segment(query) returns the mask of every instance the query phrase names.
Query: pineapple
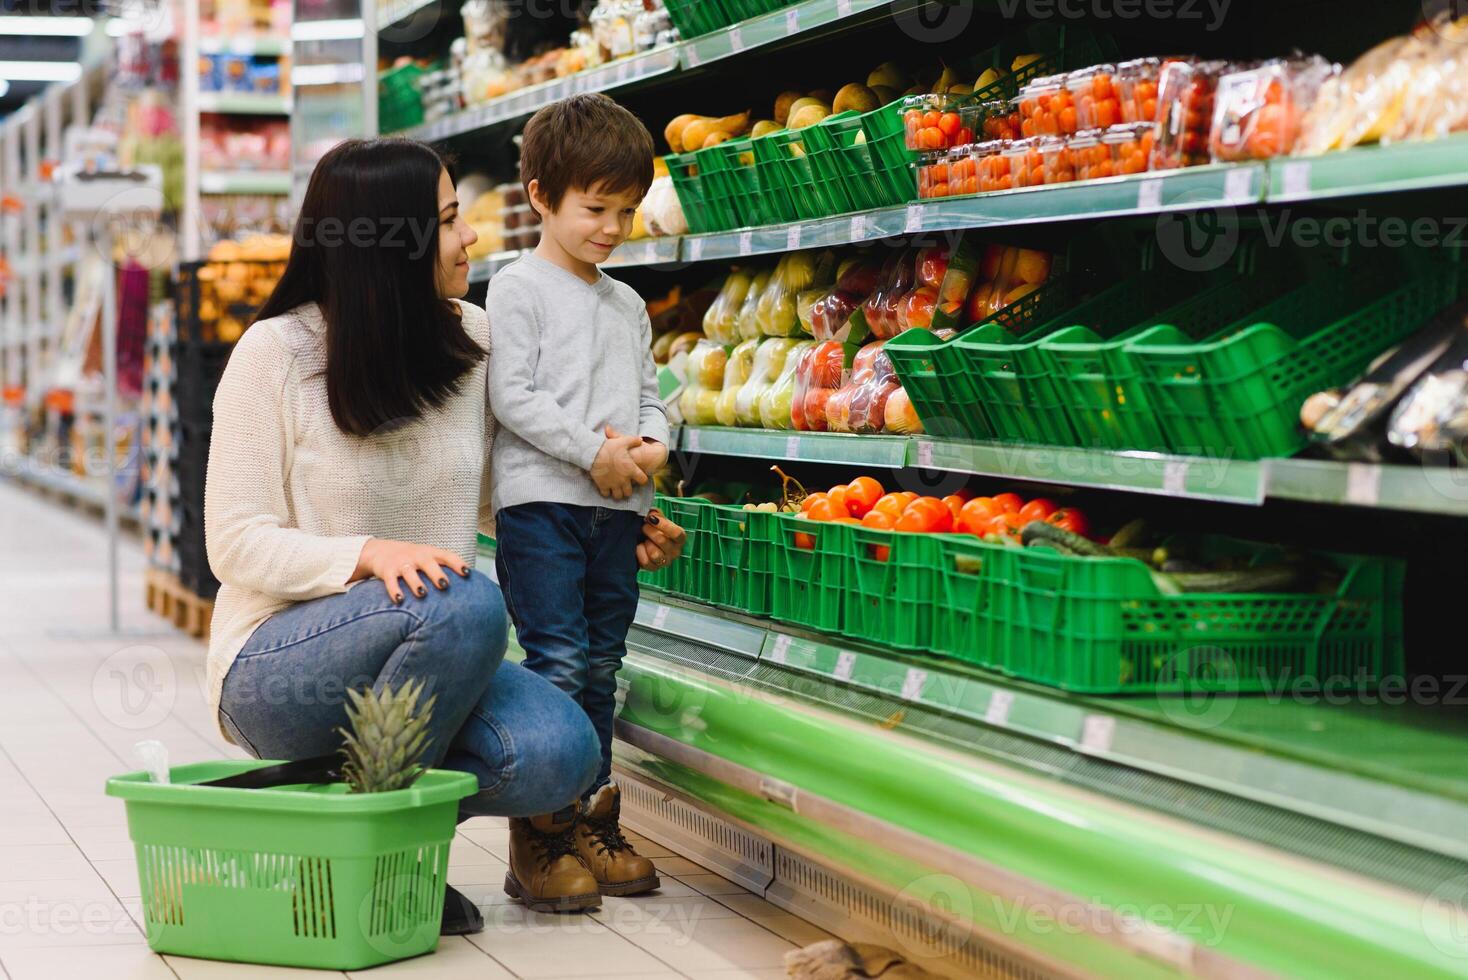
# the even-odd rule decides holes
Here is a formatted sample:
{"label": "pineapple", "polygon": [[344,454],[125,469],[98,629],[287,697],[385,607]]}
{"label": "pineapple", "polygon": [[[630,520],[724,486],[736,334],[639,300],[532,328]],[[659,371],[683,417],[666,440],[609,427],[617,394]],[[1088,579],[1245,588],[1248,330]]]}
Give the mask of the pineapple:
{"label": "pineapple", "polygon": [[436,693],[419,709],[418,702],[424,688],[424,682],[409,680],[395,691],[386,686],[380,694],[369,688],[348,691],[351,704],[346,709],[353,731],[337,728],[345,742],[341,752],[346,758],[342,773],[352,792],[360,793],[392,791],[410,786],[424,771],[420,765]]}

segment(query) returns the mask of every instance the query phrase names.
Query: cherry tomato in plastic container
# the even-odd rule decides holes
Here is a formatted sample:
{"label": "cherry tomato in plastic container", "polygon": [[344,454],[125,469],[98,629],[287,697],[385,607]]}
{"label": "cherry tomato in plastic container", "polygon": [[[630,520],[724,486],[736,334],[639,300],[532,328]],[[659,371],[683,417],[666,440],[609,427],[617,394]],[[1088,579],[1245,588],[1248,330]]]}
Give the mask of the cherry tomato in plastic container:
{"label": "cherry tomato in plastic container", "polygon": [[1075,166],[1069,148],[1069,140],[1063,137],[1047,137],[1040,140],[1039,150],[1043,163],[1044,184],[1048,185],[1073,182],[1077,179]]}
{"label": "cherry tomato in plastic container", "polygon": [[1162,63],[1159,58],[1141,58],[1119,64],[1117,68],[1117,82],[1121,119],[1122,123],[1155,122],[1157,114],[1160,72]]}
{"label": "cherry tomato in plastic container", "polygon": [[1212,121],[1216,88],[1219,80],[1232,69],[1229,63],[1222,61],[1197,61],[1177,60],[1163,65],[1159,83],[1158,135],[1150,166],[1153,171],[1207,164],[1211,162],[1208,144]]}
{"label": "cherry tomato in plastic container", "polygon": [[1116,66],[1109,64],[1101,64],[1072,72],[1066,79],[1067,88],[1074,98],[1079,130],[1106,128],[1122,121],[1119,90],[1116,84]]}
{"label": "cherry tomato in plastic container", "polygon": [[1111,146],[1104,142],[1102,131],[1092,130],[1081,133],[1071,139],[1069,147],[1076,180],[1087,180],[1115,176],[1116,170]]}
{"label": "cherry tomato in plastic container", "polygon": [[949,94],[921,94],[902,99],[901,107],[906,145],[909,150],[928,151],[953,148],[961,142],[960,135],[966,124],[961,113],[968,100],[965,96]]}
{"label": "cherry tomato in plastic container", "polygon": [[1040,140],[1035,138],[1010,141],[1001,152],[1007,166],[1010,187],[1019,188],[1043,186],[1045,181],[1044,160],[1040,150]]}
{"label": "cherry tomato in plastic container", "polygon": [[1265,159],[1289,153],[1293,148],[1299,133],[1304,112],[1314,103],[1322,86],[1335,70],[1333,65],[1316,56],[1310,58],[1274,59],[1255,68],[1230,73],[1220,78],[1215,96],[1215,107],[1210,133],[1210,154],[1215,163]]}
{"label": "cherry tomato in plastic container", "polygon": [[1151,168],[1155,143],[1156,125],[1151,123],[1139,123],[1114,127],[1102,136],[1103,143],[1108,146],[1113,160],[1114,172],[1118,175],[1136,174],[1145,172]]}

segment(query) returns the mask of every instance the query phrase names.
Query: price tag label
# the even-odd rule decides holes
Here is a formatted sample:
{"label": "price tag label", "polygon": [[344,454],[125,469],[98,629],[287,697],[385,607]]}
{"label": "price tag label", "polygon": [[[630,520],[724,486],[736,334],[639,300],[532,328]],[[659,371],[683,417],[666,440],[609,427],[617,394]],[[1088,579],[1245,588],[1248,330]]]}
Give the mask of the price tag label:
{"label": "price tag label", "polygon": [[655,629],[662,629],[666,623],[670,611],[670,607],[663,605],[659,605],[652,619],[652,627]]}
{"label": "price tag label", "polygon": [[790,648],[792,640],[790,636],[782,634],[776,637],[771,656],[771,661],[778,664],[786,664],[788,661],[788,652]]}
{"label": "price tag label", "polygon": [[917,462],[919,466],[926,467],[932,467],[934,458],[933,445],[930,441],[923,440],[917,443]]}
{"label": "price tag label", "polygon": [[836,9],[838,17],[843,18],[851,16],[852,12],[852,5],[851,0],[836,0]]}
{"label": "price tag label", "polygon": [[792,251],[797,250],[801,247],[802,225],[792,225],[787,228],[786,237],[786,251]]}
{"label": "price tag label", "polygon": [[1311,191],[1311,162],[1292,162],[1285,164],[1282,171],[1283,193],[1287,196],[1308,196]]}
{"label": "price tag label", "polygon": [[1380,496],[1381,469],[1379,465],[1362,463],[1350,463],[1347,468],[1346,502],[1354,505],[1375,507],[1379,504]]}
{"label": "price tag label", "polygon": [[1081,736],[1081,747],[1084,752],[1105,753],[1111,750],[1115,732],[1115,717],[1103,715],[1087,715],[1084,720]]}
{"label": "price tag label", "polygon": [[736,53],[743,51],[745,46],[742,34],[742,25],[736,24],[729,29],[729,37],[731,50]]}
{"label": "price tag label", "polygon": [[837,680],[847,681],[851,678],[856,661],[856,653],[849,651],[841,651],[833,671],[833,675]]}
{"label": "price tag label", "polygon": [[752,246],[753,230],[744,230],[739,233],[738,242],[738,250],[740,255],[748,255],[752,250]]}
{"label": "price tag label", "polygon": [[1254,171],[1247,167],[1237,167],[1226,174],[1224,192],[1226,201],[1231,204],[1246,204],[1254,202],[1256,198],[1253,192],[1253,181]]}
{"label": "price tag label", "polygon": [[787,35],[797,33],[800,29],[800,24],[799,9],[794,7],[786,8],[785,15],[785,28]]}
{"label": "price tag label", "polygon": [[688,253],[688,261],[695,262],[701,260],[703,249],[703,239],[698,237],[695,237],[687,239]]}
{"label": "price tag label", "polygon": [[1164,463],[1163,478],[1163,491],[1169,494],[1181,495],[1186,493],[1187,480],[1189,464],[1183,461],[1168,461]]}
{"label": "price tag label", "polygon": [[686,56],[689,67],[697,67],[703,62],[698,44],[690,44],[685,47]]}
{"label": "price tag label", "polygon": [[700,432],[695,428],[685,430],[686,436],[686,445],[688,450],[692,452],[699,452],[699,440]]}
{"label": "price tag label", "polygon": [[914,233],[922,230],[923,220],[923,214],[924,206],[917,203],[907,205],[905,219],[905,229],[906,233]]}
{"label": "price tag label", "polygon": [[993,694],[986,708],[984,721],[993,725],[1006,725],[1014,698],[1013,693],[1005,690],[997,690]]}
{"label": "price tag label", "polygon": [[850,222],[849,237],[852,242],[865,240],[867,235],[866,226],[866,215],[859,213],[852,216]]}
{"label": "price tag label", "polygon": [[800,444],[801,440],[798,435],[790,435],[786,437],[785,450],[785,455],[786,459],[794,460],[799,458]]}
{"label": "price tag label", "polygon": [[1138,199],[1138,210],[1152,210],[1161,207],[1163,182],[1161,178],[1145,179],[1139,184]]}
{"label": "price tag label", "polygon": [[905,700],[919,700],[921,696],[928,677],[928,672],[919,668],[909,668],[905,676],[901,691],[901,697]]}

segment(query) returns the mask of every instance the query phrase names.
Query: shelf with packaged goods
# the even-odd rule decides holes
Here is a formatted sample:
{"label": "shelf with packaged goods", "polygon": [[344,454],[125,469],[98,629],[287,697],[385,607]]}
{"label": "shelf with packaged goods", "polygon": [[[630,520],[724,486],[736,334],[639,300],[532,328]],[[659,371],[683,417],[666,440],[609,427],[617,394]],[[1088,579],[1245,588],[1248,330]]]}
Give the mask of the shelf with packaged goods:
{"label": "shelf with packaged goods", "polygon": [[198,96],[198,112],[243,115],[277,115],[288,116],[291,111],[291,101],[288,95],[241,92],[201,92]]}
{"label": "shelf with packaged goods", "polygon": [[677,46],[673,45],[621,59],[571,75],[527,87],[445,117],[404,130],[396,135],[430,142],[454,138],[526,118],[542,107],[574,94],[606,91],[676,71],[680,62]]}
{"label": "shelf with packaged goods", "polygon": [[914,467],[1029,482],[1257,506],[1274,499],[1468,517],[1468,478],[1450,468],[1300,459],[1235,460],[1054,446],[975,442],[924,436],[862,435],[737,428],[680,426],[676,445],[683,452],[785,461],[891,468]]}
{"label": "shelf with packaged goods", "polygon": [[695,68],[739,54],[745,51],[781,42],[799,34],[816,31],[829,25],[850,20],[889,6],[897,9],[893,12],[920,7],[921,0],[803,0],[716,31],[686,40],[680,45],[684,67]]}
{"label": "shelf with packaged goods", "polygon": [[[612,268],[640,266],[654,266],[678,261],[679,240],[673,237],[641,239],[629,241],[619,246],[610,259],[600,264],[604,268]],[[474,283],[485,282],[528,250],[512,250],[496,253],[471,264],[470,281]]]}
{"label": "shelf with packaged goods", "polygon": [[207,171],[200,174],[200,192],[207,194],[241,194],[282,195],[290,193],[292,176],[288,171],[239,171],[235,172]]}
{"label": "shelf with packaged goods", "polygon": [[1273,203],[1303,202],[1346,196],[1369,195],[1413,190],[1458,187],[1468,184],[1468,132],[1434,141],[1401,143],[1388,146],[1368,146],[1302,159],[1278,159],[1270,162],[1267,199]]}
{"label": "shelf with packaged goods", "polygon": [[[61,468],[33,459],[26,459],[20,462],[0,460],[0,478],[7,478],[32,487],[67,496],[93,507],[101,508],[105,506],[106,481],[100,477],[84,478]],[[126,504],[119,507],[119,514],[122,519],[138,523],[140,511],[136,505]]]}

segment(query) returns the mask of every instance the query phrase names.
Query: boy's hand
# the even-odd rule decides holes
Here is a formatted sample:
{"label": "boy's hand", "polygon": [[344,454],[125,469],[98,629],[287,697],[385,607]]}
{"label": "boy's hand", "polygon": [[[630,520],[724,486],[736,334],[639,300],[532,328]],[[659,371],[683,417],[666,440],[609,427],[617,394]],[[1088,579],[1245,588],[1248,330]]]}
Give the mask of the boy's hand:
{"label": "boy's hand", "polygon": [[592,479],[603,496],[619,500],[627,499],[632,494],[634,485],[639,486],[647,484],[648,476],[630,454],[633,449],[642,445],[640,436],[623,436],[608,425],[606,429],[606,440],[595,458],[590,473]]}
{"label": "boy's hand", "polygon": [[645,474],[651,477],[666,463],[669,453],[667,446],[654,440],[644,440],[639,446],[631,450],[630,454],[633,460]]}

